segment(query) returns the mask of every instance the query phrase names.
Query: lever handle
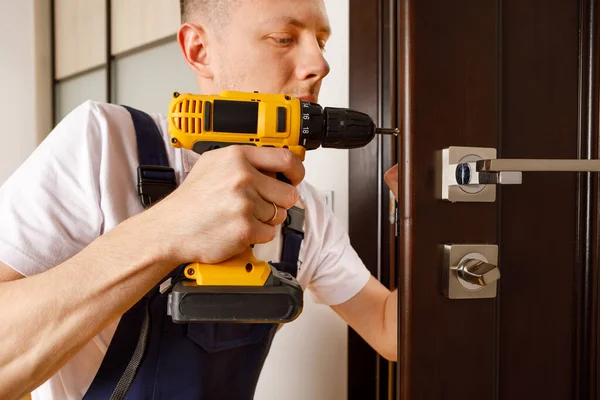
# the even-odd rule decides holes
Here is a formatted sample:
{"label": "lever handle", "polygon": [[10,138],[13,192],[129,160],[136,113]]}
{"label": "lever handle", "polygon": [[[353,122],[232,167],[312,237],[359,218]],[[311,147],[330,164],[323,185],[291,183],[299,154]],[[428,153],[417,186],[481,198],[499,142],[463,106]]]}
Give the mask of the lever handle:
{"label": "lever handle", "polygon": [[600,159],[508,159],[496,158],[496,149],[481,147],[460,147],[452,146],[439,151],[437,157],[438,176],[437,187],[437,198],[453,202],[494,202],[496,197],[496,184],[509,185],[522,184],[522,172],[600,172]]}
{"label": "lever handle", "polygon": [[467,259],[458,264],[456,272],[459,280],[467,289],[477,290],[500,279],[500,272],[498,266],[476,259]]}
{"label": "lever handle", "polygon": [[556,172],[600,172],[600,160],[572,160],[562,159],[558,160],[546,159],[488,159],[475,162],[477,172],[501,172],[505,171],[518,172],[525,172],[530,171],[543,172],[547,171]]}
{"label": "lever handle", "polygon": [[495,184],[522,184],[522,172],[600,172],[600,160],[567,160],[537,159],[486,159],[476,161],[460,163],[455,165],[456,182],[460,185]]}

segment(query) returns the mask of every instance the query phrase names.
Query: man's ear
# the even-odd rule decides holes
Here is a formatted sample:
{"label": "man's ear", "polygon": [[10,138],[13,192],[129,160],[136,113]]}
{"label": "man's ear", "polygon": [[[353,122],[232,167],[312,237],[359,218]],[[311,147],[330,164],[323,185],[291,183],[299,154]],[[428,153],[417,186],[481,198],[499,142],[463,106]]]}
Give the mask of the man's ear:
{"label": "man's ear", "polygon": [[201,26],[186,23],[181,25],[178,32],[177,39],[187,64],[200,76],[207,79],[212,79],[214,75],[211,68],[210,61],[207,49],[207,42],[208,36],[206,32]]}

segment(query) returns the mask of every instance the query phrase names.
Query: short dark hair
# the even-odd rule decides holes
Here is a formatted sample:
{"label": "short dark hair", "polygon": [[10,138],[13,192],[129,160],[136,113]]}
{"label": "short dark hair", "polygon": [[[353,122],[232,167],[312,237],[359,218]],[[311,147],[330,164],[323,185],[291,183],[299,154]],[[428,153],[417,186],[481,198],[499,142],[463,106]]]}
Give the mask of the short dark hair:
{"label": "short dark hair", "polygon": [[194,10],[196,1],[194,0],[180,0],[180,13],[181,23],[185,23],[190,21],[190,15],[193,14],[193,10]]}
{"label": "short dark hair", "polygon": [[237,0],[180,0],[180,11],[181,23],[194,22],[198,22],[199,19],[205,22],[211,21],[212,23],[222,24],[226,21],[226,17],[230,10]]}

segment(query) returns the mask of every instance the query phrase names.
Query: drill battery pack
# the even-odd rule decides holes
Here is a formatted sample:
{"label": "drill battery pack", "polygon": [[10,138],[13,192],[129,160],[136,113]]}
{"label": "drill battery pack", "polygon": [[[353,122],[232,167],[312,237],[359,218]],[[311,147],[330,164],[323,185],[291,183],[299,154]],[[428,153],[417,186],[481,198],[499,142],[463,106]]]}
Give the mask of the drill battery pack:
{"label": "drill battery pack", "polygon": [[263,286],[221,286],[199,285],[194,280],[185,280],[177,282],[168,296],[168,313],[175,323],[206,322],[273,323],[284,323],[292,321],[300,315],[303,307],[303,290],[301,286],[292,275],[280,271],[270,263],[271,273]]}

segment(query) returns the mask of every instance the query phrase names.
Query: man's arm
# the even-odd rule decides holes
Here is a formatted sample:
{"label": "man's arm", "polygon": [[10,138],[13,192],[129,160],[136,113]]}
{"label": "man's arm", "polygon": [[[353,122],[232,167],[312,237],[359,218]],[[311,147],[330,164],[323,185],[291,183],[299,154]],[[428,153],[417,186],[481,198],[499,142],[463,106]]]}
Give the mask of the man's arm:
{"label": "man's arm", "polygon": [[[378,281],[371,276],[366,286],[355,296],[346,302],[333,308],[363,339],[388,360],[397,361],[397,331],[398,327],[397,318],[398,294],[396,289],[392,293]],[[398,198],[398,165],[396,164],[386,172],[384,179],[396,198]]]}
{"label": "man's arm", "polygon": [[[294,187],[267,176],[260,171],[283,171],[295,186],[302,180],[304,173],[302,163],[287,150],[231,147],[207,153],[197,163],[181,186],[166,198],[146,211],[127,220],[93,241],[85,248],[64,262],[42,273],[24,278],[4,264],[0,265],[0,354],[0,399],[17,399],[34,389],[54,374],[93,337],[133,305],[166,274],[181,263],[192,261],[211,263],[218,262],[237,254],[253,243],[264,243],[274,239],[276,226],[286,218],[286,210],[296,202],[298,194]],[[266,223],[273,214],[273,202],[282,208],[272,226]]]}
{"label": "man's arm", "polygon": [[[144,235],[132,235],[132,230],[145,226],[141,221],[128,221],[94,242],[84,250],[64,263],[41,274],[26,278],[10,280],[19,276],[4,264],[0,265],[0,274],[4,282],[0,284],[0,302],[4,305],[0,310],[0,368],[0,398],[17,399],[32,391],[56,372],[74,354],[95,335],[130,307],[163,276],[173,267],[170,263],[160,259],[155,248],[160,238]],[[129,246],[133,237],[141,240],[142,247],[140,252],[133,252]]]}
{"label": "man's arm", "polygon": [[397,361],[397,290],[391,292],[371,275],[367,284],[359,293],[349,300],[339,305],[332,306],[333,310],[339,315],[377,352],[390,361]]}
{"label": "man's arm", "polygon": [[1,262],[0,263],[0,283],[12,281],[23,278],[25,277],[5,264]]}

